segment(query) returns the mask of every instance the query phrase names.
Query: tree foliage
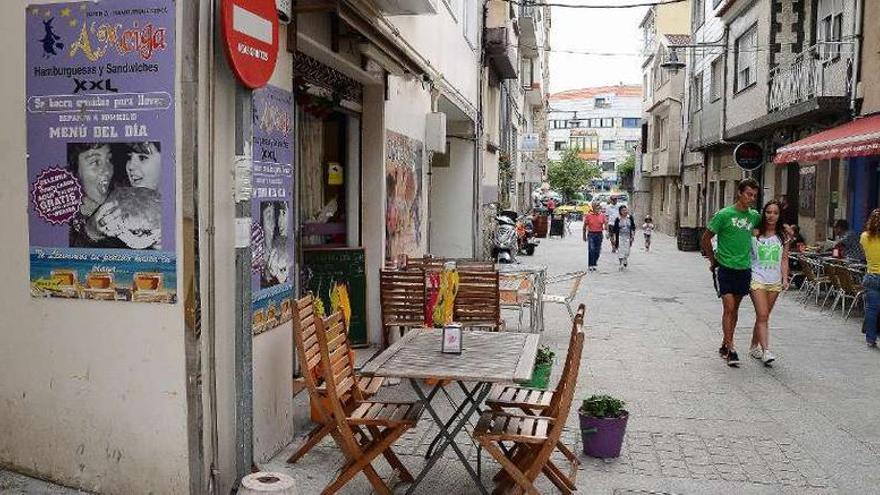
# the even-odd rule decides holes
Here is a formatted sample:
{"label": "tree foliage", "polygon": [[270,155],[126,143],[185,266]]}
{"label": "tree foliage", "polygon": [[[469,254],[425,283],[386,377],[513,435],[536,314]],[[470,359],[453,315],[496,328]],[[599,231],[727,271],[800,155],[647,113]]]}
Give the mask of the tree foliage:
{"label": "tree foliage", "polygon": [[556,190],[562,194],[564,198],[569,199],[589,184],[590,180],[600,175],[599,168],[593,163],[585,159],[578,156],[579,150],[577,149],[566,150],[561,160],[551,162],[548,168],[548,181],[552,189]]}
{"label": "tree foliage", "polygon": [[627,157],[623,162],[618,165],[617,169],[619,176],[624,176],[633,175],[635,167],[635,155],[631,153]]}

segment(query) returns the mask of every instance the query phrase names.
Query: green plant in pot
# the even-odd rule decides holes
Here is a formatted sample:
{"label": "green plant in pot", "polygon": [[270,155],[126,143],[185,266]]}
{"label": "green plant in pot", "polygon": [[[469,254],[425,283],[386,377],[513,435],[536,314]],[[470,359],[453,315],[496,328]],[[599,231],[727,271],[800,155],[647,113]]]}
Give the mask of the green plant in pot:
{"label": "green plant in pot", "polygon": [[555,353],[547,346],[540,346],[538,350],[531,380],[525,384],[526,387],[533,388],[547,389],[555,357]]}
{"label": "green plant in pot", "polygon": [[629,413],[624,409],[625,401],[606,395],[593,395],[584,400],[578,411],[583,444],[583,452],[589,456],[599,458],[613,458],[619,456],[623,441]]}

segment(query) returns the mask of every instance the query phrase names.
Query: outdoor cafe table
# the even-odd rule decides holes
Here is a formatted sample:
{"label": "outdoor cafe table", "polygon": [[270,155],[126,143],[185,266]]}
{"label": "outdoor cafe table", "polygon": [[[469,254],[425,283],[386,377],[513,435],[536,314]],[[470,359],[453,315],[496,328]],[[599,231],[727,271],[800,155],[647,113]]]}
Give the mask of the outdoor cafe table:
{"label": "outdoor cafe table", "polygon": [[501,275],[508,274],[520,274],[524,273],[529,274],[533,277],[534,291],[530,306],[532,316],[530,320],[530,331],[544,332],[543,297],[545,293],[547,267],[542,265],[502,264],[496,264],[496,268]]}
{"label": "outdoor cafe table", "polygon": [[[440,431],[438,437],[441,441],[431,452],[429,459],[406,493],[413,493],[442,455],[447,447],[451,447],[481,492],[488,494],[478,475],[454,440],[472,416],[480,411],[480,406],[494,383],[523,383],[530,380],[536,357],[539,338],[538,334],[475,331],[463,330],[462,335],[462,354],[447,354],[441,352],[442,329],[417,328],[412,330],[362,368],[361,375],[406,378]],[[432,405],[432,401],[448,382],[456,382],[465,394],[465,398],[450,418],[444,421]],[[420,386],[423,379],[435,379],[435,384],[427,395]]]}

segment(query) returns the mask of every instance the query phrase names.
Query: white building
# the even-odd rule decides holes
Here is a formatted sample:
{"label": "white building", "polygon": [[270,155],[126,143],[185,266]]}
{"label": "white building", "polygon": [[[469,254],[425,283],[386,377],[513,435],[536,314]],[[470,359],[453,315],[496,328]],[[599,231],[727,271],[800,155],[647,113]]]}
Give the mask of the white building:
{"label": "white building", "polygon": [[570,90],[552,94],[550,98],[548,153],[550,161],[560,159],[566,149],[576,148],[580,150],[580,156],[598,165],[602,171],[602,187],[612,187],[617,184],[617,167],[633,154],[640,143],[642,122],[642,87],[638,85],[617,85]]}

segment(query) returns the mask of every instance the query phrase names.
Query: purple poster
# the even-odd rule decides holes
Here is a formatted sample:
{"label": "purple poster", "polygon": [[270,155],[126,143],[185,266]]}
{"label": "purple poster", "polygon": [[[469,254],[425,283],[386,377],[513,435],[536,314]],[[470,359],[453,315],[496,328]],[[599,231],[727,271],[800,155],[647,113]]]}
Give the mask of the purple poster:
{"label": "purple poster", "polygon": [[176,301],[174,80],[175,76],[175,3],[171,0],[101,0],[33,5],[25,11],[27,50],[27,128],[31,294],[36,297],[49,297],[171,303]]}
{"label": "purple poster", "polygon": [[292,272],[295,258],[293,248],[293,191],[291,121],[292,93],[272,86],[268,86],[253,93],[253,174],[252,225],[251,237],[252,257],[253,331],[255,335],[291,320]]}

